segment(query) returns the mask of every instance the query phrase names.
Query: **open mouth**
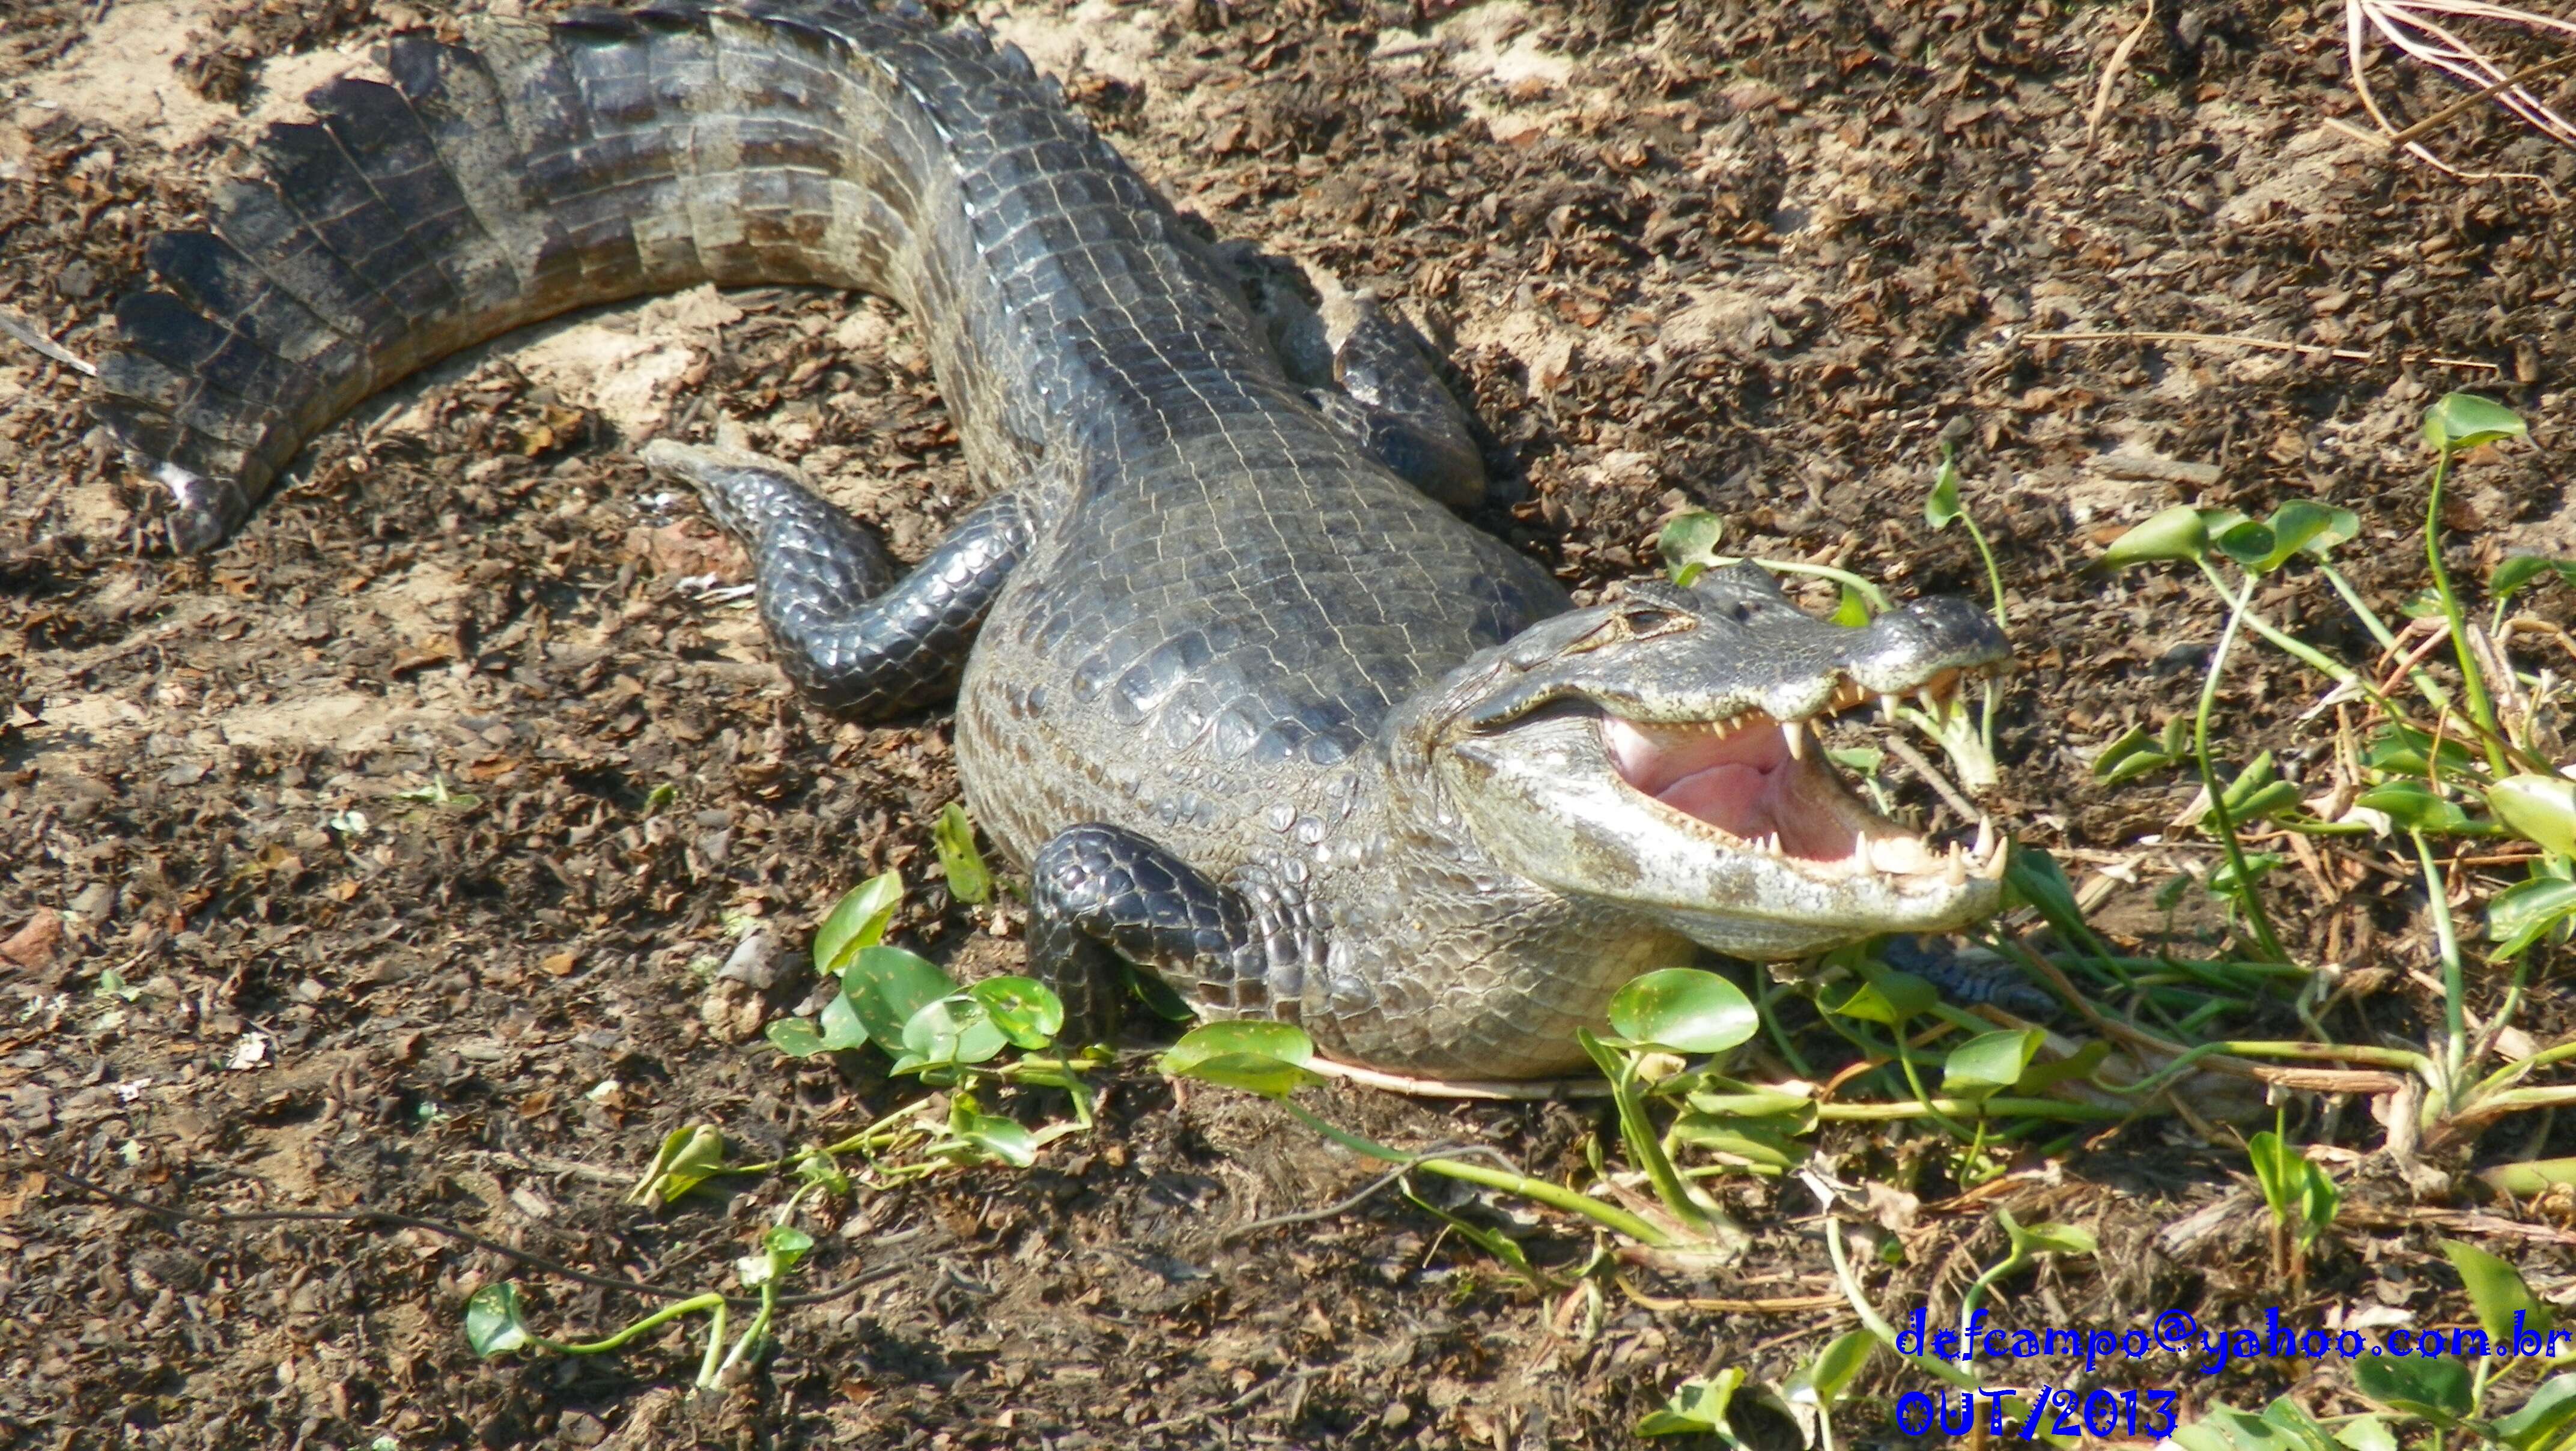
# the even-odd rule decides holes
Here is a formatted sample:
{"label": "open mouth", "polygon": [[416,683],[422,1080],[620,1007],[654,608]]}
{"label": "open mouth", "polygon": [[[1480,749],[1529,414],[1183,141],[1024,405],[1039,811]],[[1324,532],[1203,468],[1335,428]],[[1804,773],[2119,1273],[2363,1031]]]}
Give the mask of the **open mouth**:
{"label": "open mouth", "polygon": [[[1938,875],[1961,884],[1971,872],[1988,875],[2001,856],[1991,821],[1980,818],[1975,844],[1943,847],[1861,803],[1827,759],[1808,719],[1783,721],[1753,710],[1724,720],[1676,723],[1640,723],[1604,713],[1599,719],[1602,741],[1615,771],[1627,786],[1739,848],[1775,855],[1820,877],[1845,878],[1867,872],[1895,876]],[[1823,709],[1826,715],[1863,703],[1870,697],[1860,686],[1846,682]],[[1959,672],[1950,671],[1926,688],[1936,695],[1957,688]]]}

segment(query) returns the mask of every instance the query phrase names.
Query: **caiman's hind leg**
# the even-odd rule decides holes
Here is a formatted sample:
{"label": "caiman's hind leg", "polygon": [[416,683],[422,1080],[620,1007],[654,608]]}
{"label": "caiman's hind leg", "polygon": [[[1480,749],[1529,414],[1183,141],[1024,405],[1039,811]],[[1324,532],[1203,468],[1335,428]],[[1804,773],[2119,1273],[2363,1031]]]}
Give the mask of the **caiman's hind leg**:
{"label": "caiman's hind leg", "polygon": [[1054,989],[1066,1005],[1065,1042],[1100,1041],[1116,1024],[1119,1006],[1117,963],[1121,958],[1155,972],[1200,1013],[1217,1018],[1279,1016],[1279,1005],[1295,1003],[1317,943],[1296,896],[1258,879],[1222,886],[1137,833],[1098,823],[1061,830],[1042,847],[1033,863],[1028,951],[1031,974]]}
{"label": "caiman's hind leg", "polygon": [[1288,376],[1327,419],[1392,471],[1452,510],[1464,513],[1484,503],[1487,481],[1473,418],[1442,380],[1433,346],[1366,292],[1350,292],[1331,282],[1320,297],[1314,279],[1293,261],[1266,253],[1248,242],[1220,246],[1217,259],[1231,271],[1249,309]]}
{"label": "caiman's hind leg", "polygon": [[1487,484],[1482,452],[1469,416],[1439,376],[1428,347],[1409,325],[1388,314],[1371,295],[1348,294],[1327,300],[1320,311],[1332,348],[1335,388],[1311,390],[1309,396],[1324,414],[1402,478],[1454,511],[1469,511],[1484,502]]}
{"label": "caiman's hind leg", "polygon": [[886,717],[937,703],[951,692],[985,613],[1031,542],[1031,523],[1016,495],[999,495],[972,511],[909,575],[902,575],[870,531],[812,490],[792,467],[748,452],[656,440],[641,455],[657,473],[695,486],[718,522],[743,543],[751,558],[761,613],[784,671],[818,701],[835,711],[862,718]]}

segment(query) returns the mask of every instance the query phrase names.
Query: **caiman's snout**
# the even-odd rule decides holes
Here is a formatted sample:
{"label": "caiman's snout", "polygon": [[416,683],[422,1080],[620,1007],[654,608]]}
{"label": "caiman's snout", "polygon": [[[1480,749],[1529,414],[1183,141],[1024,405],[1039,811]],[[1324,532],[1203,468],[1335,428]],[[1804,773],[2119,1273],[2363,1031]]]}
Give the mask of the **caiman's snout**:
{"label": "caiman's snout", "polygon": [[2010,647],[1986,613],[1958,599],[1921,600],[1854,629],[1819,621],[1797,609],[1763,571],[1748,565],[1705,574],[1687,589],[1657,581],[1632,586],[1622,599],[1540,624],[1453,677],[1436,756],[1478,838],[1526,874],[1570,894],[1626,902],[1719,949],[1762,958],[1798,955],[1878,932],[1951,928],[1992,909],[2002,862],[2002,842],[1983,821],[1973,841],[1942,847],[1864,804],[1825,757],[1815,722],[1880,697],[1929,695],[1937,701],[2008,663]]}

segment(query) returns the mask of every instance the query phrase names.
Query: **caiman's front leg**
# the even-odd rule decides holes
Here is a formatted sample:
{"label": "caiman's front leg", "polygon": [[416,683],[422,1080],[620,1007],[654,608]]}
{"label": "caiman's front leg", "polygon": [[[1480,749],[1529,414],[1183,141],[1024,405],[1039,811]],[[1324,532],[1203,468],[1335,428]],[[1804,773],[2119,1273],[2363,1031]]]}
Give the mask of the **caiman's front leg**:
{"label": "caiman's front leg", "polygon": [[694,446],[663,440],[648,444],[641,457],[658,473],[694,485],[716,519],[749,552],[763,620],[785,672],[825,707],[858,718],[885,717],[935,704],[952,690],[983,616],[1032,541],[1031,524],[1016,495],[998,495],[970,513],[910,574],[897,578],[897,567],[870,531],[814,491],[787,465],[739,450]]}
{"label": "caiman's front leg", "polygon": [[1153,842],[1119,827],[1086,823],[1051,837],[1034,860],[1028,950],[1031,973],[1056,991],[1066,1007],[1065,1042],[1098,1041],[1116,1026],[1119,958],[1155,972],[1201,1014],[1212,1018],[1291,1017],[1319,943],[1298,894],[1253,873],[1234,885],[1219,885]]}

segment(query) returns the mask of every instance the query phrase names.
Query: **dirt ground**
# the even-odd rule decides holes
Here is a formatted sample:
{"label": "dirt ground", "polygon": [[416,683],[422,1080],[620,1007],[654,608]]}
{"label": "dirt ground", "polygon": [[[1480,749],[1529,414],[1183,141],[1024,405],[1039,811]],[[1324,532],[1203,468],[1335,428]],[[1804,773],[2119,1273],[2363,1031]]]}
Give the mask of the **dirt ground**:
{"label": "dirt ground", "polygon": [[[666,1132],[703,1122],[752,1156],[850,1131],[920,1092],[868,1053],[790,1063],[752,1034],[812,986],[797,970],[814,919],[853,881],[895,865],[916,885],[893,937],[968,974],[1018,962],[1011,913],[948,900],[928,826],[956,790],[944,719],[866,729],[806,709],[777,678],[695,502],[658,496],[631,447],[737,415],[916,554],[976,495],[908,324],[881,302],[783,290],[681,296],[543,329],[454,361],[327,434],[231,544],[196,560],[151,547],[73,371],[0,339],[0,1421],[12,1446],[1613,1446],[1683,1378],[1735,1366],[1777,1380],[1845,1329],[1813,1195],[1795,1179],[1713,1181],[1755,1236],[1741,1264],[1699,1275],[1643,1267],[1540,1295],[1401,1198],[1238,1236],[1250,1220],[1330,1204],[1369,1172],[1261,1103],[1159,1079],[1136,1052],[1108,1077],[1101,1124],[1021,1170],[970,1169],[863,1196],[830,1215],[798,1289],[875,1276],[849,1296],[785,1313],[779,1353],[730,1397],[684,1402],[697,1344],[676,1329],[604,1358],[478,1361],[458,1327],[474,1287],[516,1277],[542,1327],[610,1328],[649,1306],[414,1227],[172,1223],[66,1180],[198,1210],[379,1209],[440,1220],[606,1275],[719,1288],[786,1191],[752,1183],[655,1212],[621,1202]],[[1962,440],[1967,501],[1996,544],[2022,656],[2002,734],[2002,819],[2111,893],[2102,920],[2149,923],[2175,778],[2105,791],[2086,769],[2101,744],[2190,707],[2220,614],[2196,580],[2082,570],[2119,528],[2183,499],[2259,512],[2304,497],[2361,512],[2348,570],[2383,609],[2423,585],[2421,408],[2451,387],[2483,387],[2534,420],[2534,442],[2474,460],[2447,520],[2465,578],[2510,552],[2576,553],[2561,464],[2571,376],[2571,154],[2477,110],[2433,133],[2455,165],[2541,179],[2463,181],[2357,142],[2339,7],[2161,3],[2102,83],[2148,6],[1834,0],[1028,3],[981,5],[1165,191],[1223,231],[1401,301],[1470,379],[1516,501],[1485,520],[1587,592],[1652,568],[1655,529],[1685,505],[1722,511],[1744,553],[1842,563],[1906,593],[1984,589],[1970,544],[1921,520],[1941,436]],[[1942,1312],[2004,1245],[1993,1210],[2087,1226],[2105,1249],[2008,1281],[2000,1319],[2128,1329],[2173,1306],[2208,1324],[2461,1324],[2468,1312],[2436,1240],[2465,1237],[2520,1265],[2545,1299],[2576,1290],[2576,1234],[2476,1189],[2462,1169],[2576,1150],[2576,1128],[2530,1117],[2406,1175],[2362,1100],[2293,1096],[2293,1132],[2335,1170],[2348,1207],[2299,1294],[2278,1282],[2232,1130],[2150,1116],[1960,1192],[1928,1126],[1825,1132],[1817,1163],[1879,1194],[1877,1304]],[[0,304],[76,354],[98,353],[151,232],[186,220],[258,126],[431,4],[14,0],[0,29]],[[2439,1017],[2424,897],[2401,873],[2277,874],[2276,909],[2298,960],[2343,968],[2342,1041],[2416,1043]],[[1576,1177],[1607,1116],[1588,1104],[1452,1106],[1337,1088],[1316,1107],[1400,1145],[1487,1141],[1536,1173]],[[2317,681],[2267,652],[2226,674],[2226,750],[2318,766]],[[2161,1359],[2092,1380],[2255,1406],[2286,1390],[2317,1412],[2358,1408],[2341,1366],[2258,1361],[2213,1379]],[[2300,582],[2264,596],[2282,622],[2358,659],[2367,643],[2325,591]],[[1877,1445],[1911,1376],[1881,1356],[1840,1428]],[[2228,333],[2306,348],[2030,341],[2052,330]],[[2567,1029],[2546,953],[2518,1028],[2548,1042]],[[2455,94],[2382,62],[2380,94],[2419,117]],[[1584,1237],[1520,1215],[1535,1259],[1577,1271]],[[766,1000],[714,969],[783,970]]]}

